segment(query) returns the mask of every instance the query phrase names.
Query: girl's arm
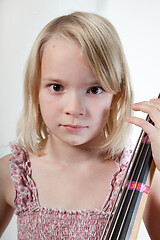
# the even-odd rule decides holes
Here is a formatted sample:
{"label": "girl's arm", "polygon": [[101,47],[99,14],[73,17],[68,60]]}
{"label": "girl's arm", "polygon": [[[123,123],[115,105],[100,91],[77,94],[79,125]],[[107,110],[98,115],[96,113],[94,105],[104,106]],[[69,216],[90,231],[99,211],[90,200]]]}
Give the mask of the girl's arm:
{"label": "girl's arm", "polygon": [[10,176],[9,165],[9,160],[10,156],[9,155],[1,159],[0,160],[0,238],[8,225],[13,215],[14,211],[13,207],[11,207],[12,197],[14,193],[13,192],[14,187]]}

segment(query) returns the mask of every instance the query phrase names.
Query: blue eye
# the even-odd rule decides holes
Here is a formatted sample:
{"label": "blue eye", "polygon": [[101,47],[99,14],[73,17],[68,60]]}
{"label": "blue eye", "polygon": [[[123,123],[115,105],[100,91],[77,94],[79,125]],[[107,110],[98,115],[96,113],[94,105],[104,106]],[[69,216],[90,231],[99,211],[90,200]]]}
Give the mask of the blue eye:
{"label": "blue eye", "polygon": [[58,84],[51,84],[49,87],[51,91],[56,92],[60,92],[64,90],[62,89],[64,89],[62,85]]}
{"label": "blue eye", "polygon": [[90,88],[87,90],[87,94],[88,93],[96,95],[100,94],[103,90],[102,88],[97,86],[94,86]]}

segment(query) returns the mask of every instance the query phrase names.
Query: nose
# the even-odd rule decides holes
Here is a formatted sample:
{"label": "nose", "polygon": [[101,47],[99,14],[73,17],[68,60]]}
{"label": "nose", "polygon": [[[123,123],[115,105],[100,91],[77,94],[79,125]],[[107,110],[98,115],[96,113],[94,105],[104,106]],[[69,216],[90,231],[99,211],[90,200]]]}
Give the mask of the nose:
{"label": "nose", "polygon": [[83,96],[80,96],[80,94],[73,92],[75,93],[68,93],[65,99],[65,104],[64,111],[66,115],[70,115],[74,117],[83,116],[85,113],[85,109]]}

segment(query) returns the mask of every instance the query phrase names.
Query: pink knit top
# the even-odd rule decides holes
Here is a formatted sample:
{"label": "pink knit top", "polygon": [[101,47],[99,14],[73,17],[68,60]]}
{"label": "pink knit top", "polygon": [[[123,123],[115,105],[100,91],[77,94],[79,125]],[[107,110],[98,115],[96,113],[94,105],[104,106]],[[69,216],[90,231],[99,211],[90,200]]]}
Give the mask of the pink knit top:
{"label": "pink knit top", "polygon": [[110,187],[110,191],[108,195],[104,204],[101,209],[87,210],[66,210],[50,208],[45,208],[40,206],[38,196],[38,191],[36,187],[32,178],[32,174],[30,161],[27,157],[27,153],[17,145],[12,145],[12,156],[10,160],[11,175],[15,188],[15,197],[14,201],[16,209],[15,214],[17,215],[17,219],[18,239],[23,240],[32,239],[37,240],[48,239],[46,240],[54,239],[59,240],[63,239],[76,240],[85,239],[89,240],[96,239],[100,239],[100,235],[101,236],[119,189],[122,180],[131,155],[131,147],[125,149],[123,153],[120,157],[116,159],[117,166],[117,170],[113,175]]}

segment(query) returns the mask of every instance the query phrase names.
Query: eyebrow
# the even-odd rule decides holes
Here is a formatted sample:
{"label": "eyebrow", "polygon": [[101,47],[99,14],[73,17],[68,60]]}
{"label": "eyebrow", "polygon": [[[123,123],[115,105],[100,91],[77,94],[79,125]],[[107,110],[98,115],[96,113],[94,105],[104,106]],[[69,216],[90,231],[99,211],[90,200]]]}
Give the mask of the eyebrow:
{"label": "eyebrow", "polygon": [[[54,78],[52,78],[48,77],[50,78],[45,77],[47,78],[42,78],[42,81],[45,81],[53,83],[64,84],[66,83],[66,81],[62,79]],[[87,81],[83,83],[84,85],[88,86],[93,85],[91,86],[97,85],[95,86],[100,85],[102,85],[97,81],[99,80],[95,80],[92,82],[87,83]]]}
{"label": "eyebrow", "polygon": [[52,82],[63,83],[64,81],[62,79],[52,78],[42,78],[42,81]]}

